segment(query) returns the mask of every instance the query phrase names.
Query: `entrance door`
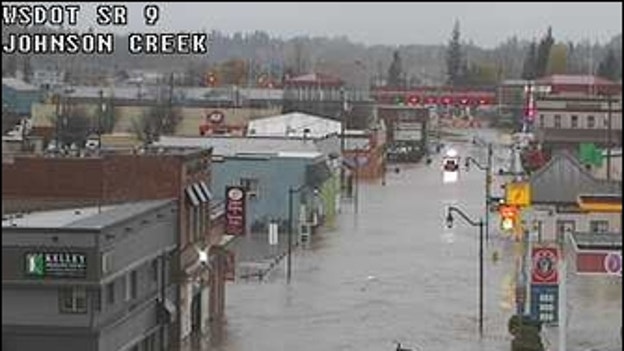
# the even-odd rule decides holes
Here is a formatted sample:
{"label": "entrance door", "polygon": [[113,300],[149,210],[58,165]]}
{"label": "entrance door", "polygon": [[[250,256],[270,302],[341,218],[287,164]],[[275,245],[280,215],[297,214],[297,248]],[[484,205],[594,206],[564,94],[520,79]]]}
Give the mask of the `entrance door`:
{"label": "entrance door", "polygon": [[575,230],[575,221],[573,220],[557,220],[556,225],[556,236],[557,242],[561,243],[564,237],[564,233],[573,233]]}

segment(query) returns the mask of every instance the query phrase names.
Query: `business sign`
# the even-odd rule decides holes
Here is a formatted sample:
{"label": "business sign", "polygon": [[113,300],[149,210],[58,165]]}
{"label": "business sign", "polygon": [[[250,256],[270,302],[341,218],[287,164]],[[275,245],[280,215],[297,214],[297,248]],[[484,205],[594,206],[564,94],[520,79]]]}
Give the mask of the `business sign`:
{"label": "business sign", "polygon": [[533,284],[531,286],[530,301],[530,314],[533,320],[536,320],[549,325],[556,325],[558,322],[558,311],[559,289],[559,285],[545,285]]}
{"label": "business sign", "polygon": [[246,214],[245,202],[246,196],[245,188],[238,186],[228,186],[226,189],[225,220],[225,235],[244,235],[246,224],[245,220]]}
{"label": "business sign", "polygon": [[224,119],[224,115],[223,112],[216,110],[211,112],[207,115],[207,117],[209,122],[216,124],[222,123]]}
{"label": "business sign", "polygon": [[622,254],[618,251],[580,251],[576,253],[576,271],[580,274],[596,274],[617,275],[621,276],[622,272]]}
{"label": "business sign", "polygon": [[533,247],[531,254],[532,259],[531,280],[531,284],[539,284],[554,285],[558,284],[558,249],[553,247]]}
{"label": "business sign", "polygon": [[37,252],[35,253],[27,253],[25,256],[25,271],[28,276],[45,278],[45,277],[68,278],[86,278],[87,272],[86,255],[81,253],[65,252]]}
{"label": "business sign", "polygon": [[521,207],[525,207],[530,206],[531,200],[531,193],[530,184],[527,182],[513,182],[505,184],[506,196],[506,204]]}
{"label": "business sign", "polygon": [[396,129],[394,132],[394,140],[401,141],[418,141],[422,139],[422,130],[420,129]]}

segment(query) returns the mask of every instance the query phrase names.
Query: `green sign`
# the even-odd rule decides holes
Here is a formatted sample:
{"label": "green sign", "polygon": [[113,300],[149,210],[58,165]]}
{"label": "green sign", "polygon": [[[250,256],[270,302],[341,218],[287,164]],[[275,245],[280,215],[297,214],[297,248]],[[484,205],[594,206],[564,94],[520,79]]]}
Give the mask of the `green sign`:
{"label": "green sign", "polygon": [[584,164],[588,164],[599,167],[602,165],[602,151],[596,147],[594,143],[580,143],[580,150],[579,155],[580,161]]}
{"label": "green sign", "polygon": [[37,253],[29,253],[25,254],[26,272],[27,275],[35,277],[79,278],[86,278],[86,255],[81,253],[41,252]]}

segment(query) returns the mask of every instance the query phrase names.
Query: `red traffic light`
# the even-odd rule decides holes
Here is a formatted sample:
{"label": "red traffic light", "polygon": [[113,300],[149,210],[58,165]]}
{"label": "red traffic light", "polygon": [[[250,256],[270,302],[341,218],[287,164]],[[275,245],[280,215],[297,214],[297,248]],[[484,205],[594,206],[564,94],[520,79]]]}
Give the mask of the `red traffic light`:
{"label": "red traffic light", "polygon": [[418,96],[414,95],[412,95],[408,97],[408,103],[411,105],[415,105],[419,103],[419,99]]}

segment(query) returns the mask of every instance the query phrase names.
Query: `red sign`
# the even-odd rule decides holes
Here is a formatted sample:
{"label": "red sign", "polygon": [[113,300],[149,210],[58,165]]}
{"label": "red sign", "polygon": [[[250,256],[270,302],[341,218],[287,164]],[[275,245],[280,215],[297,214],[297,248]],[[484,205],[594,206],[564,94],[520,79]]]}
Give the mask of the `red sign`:
{"label": "red sign", "polygon": [[238,186],[230,186],[226,188],[225,221],[225,235],[245,235],[245,218],[246,212],[245,201],[246,197],[245,188]]}
{"label": "red sign", "polygon": [[621,275],[622,267],[622,261],[621,252],[613,251],[582,251],[577,252],[576,261],[576,271],[580,274],[602,274]]}
{"label": "red sign", "polygon": [[558,284],[558,264],[558,249],[553,247],[533,247],[531,256],[532,258],[532,271],[531,276],[532,284]]}

